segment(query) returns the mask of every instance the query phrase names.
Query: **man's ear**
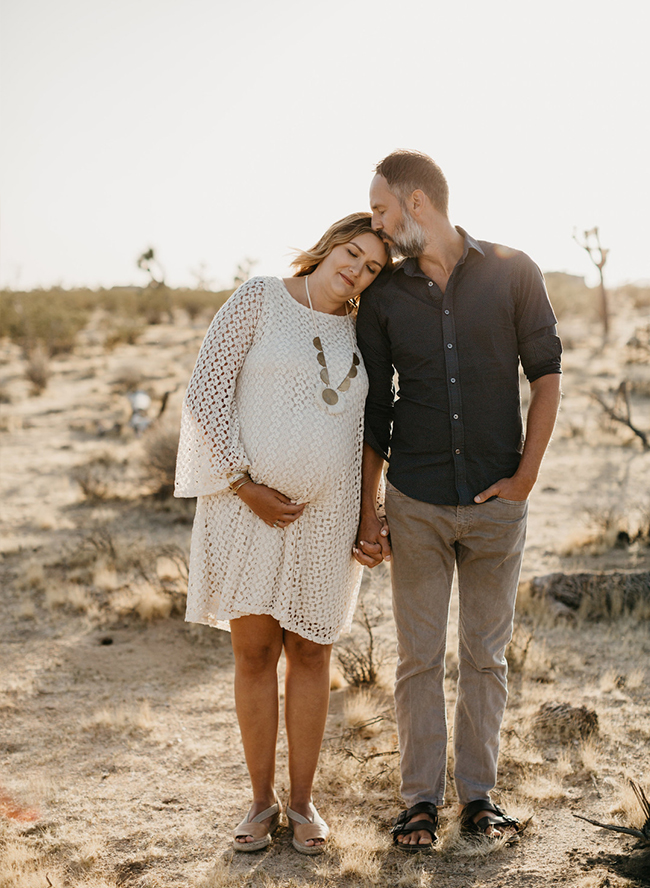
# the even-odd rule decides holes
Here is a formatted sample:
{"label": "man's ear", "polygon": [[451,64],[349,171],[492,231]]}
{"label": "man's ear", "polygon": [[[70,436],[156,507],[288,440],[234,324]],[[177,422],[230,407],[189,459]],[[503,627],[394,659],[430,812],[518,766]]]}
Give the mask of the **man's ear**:
{"label": "man's ear", "polygon": [[426,196],[422,190],[418,189],[412,192],[410,201],[411,203],[411,211],[413,216],[419,216],[422,212],[425,206]]}

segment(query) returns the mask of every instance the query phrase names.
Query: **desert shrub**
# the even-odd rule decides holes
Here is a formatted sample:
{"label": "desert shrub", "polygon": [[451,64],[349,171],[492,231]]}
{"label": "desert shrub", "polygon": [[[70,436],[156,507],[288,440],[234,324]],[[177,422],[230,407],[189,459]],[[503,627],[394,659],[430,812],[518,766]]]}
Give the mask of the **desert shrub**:
{"label": "desert shrub", "polygon": [[561,318],[567,316],[579,316],[589,320],[598,320],[599,314],[598,291],[587,287],[582,277],[561,272],[547,272],[544,276],[551,303],[557,317]]}
{"label": "desert shrub", "polygon": [[175,307],[183,309],[188,315],[193,322],[199,315],[204,314],[212,316],[225,302],[231,294],[231,290],[220,291],[216,292],[196,289],[198,290],[178,290],[172,291],[172,299]]}
{"label": "desert shrub", "polygon": [[25,371],[25,375],[32,385],[32,393],[36,395],[40,394],[46,389],[51,373],[49,361],[49,356],[44,346],[41,342],[37,342],[32,349],[26,364]]}
{"label": "desert shrub", "polygon": [[140,368],[132,364],[126,364],[117,369],[111,383],[116,392],[124,394],[138,390],[142,384],[143,378],[143,374]]}
{"label": "desert shrub", "polygon": [[95,457],[86,463],[75,467],[72,471],[72,477],[80,486],[86,499],[93,501],[109,499],[115,496],[116,486],[122,478],[124,462],[116,459],[111,453],[106,452]]}
{"label": "desert shrub", "polygon": [[371,607],[361,597],[354,623],[360,626],[366,635],[366,639],[363,643],[356,638],[341,644],[337,650],[337,658],[343,674],[348,684],[354,687],[371,687],[378,684],[380,669],[386,659],[381,642],[375,637],[374,630],[382,613],[377,609],[377,613],[371,613]]}
{"label": "desert shrub", "polygon": [[599,727],[598,715],[595,711],[584,706],[575,707],[568,703],[546,702],[541,705],[533,717],[532,726],[534,733],[549,739],[562,740],[581,738],[586,739],[598,733]]}
{"label": "desert shrub", "polygon": [[176,425],[166,424],[153,425],[146,433],[143,440],[145,454],[144,459],[145,472],[149,480],[155,487],[156,494],[162,497],[169,496],[173,493],[177,453],[179,441],[179,430]]}
{"label": "desert shrub", "polygon": [[629,299],[634,309],[639,310],[645,309],[650,307],[650,286],[629,284],[619,288],[616,292],[620,295]]}
{"label": "desert shrub", "polygon": [[162,323],[165,318],[171,322],[173,320],[172,309],[172,302],[170,290],[164,284],[152,285],[143,290],[139,300],[139,312],[145,319],[147,324],[154,325]]}
{"label": "desert shrub", "polygon": [[27,355],[40,341],[51,355],[73,352],[78,332],[87,325],[92,307],[91,291],[68,291],[56,288],[48,291],[15,292],[7,291],[0,293],[0,336],[7,336],[22,347]]}
{"label": "desert shrub", "polygon": [[117,345],[124,344],[135,345],[144,331],[144,324],[135,320],[127,320],[109,330],[106,335],[104,345],[107,350],[113,350]]}
{"label": "desert shrub", "polygon": [[533,578],[521,585],[525,587],[523,600],[528,600],[528,607],[532,610],[536,602],[546,603],[551,610],[562,616],[579,616],[586,620],[613,620],[631,613],[642,619],[647,619],[650,614],[650,571],[630,572],[609,571],[566,574],[559,572]]}
{"label": "desert shrub", "polygon": [[625,360],[627,364],[638,364],[645,365],[650,364],[650,323],[636,327],[633,336],[627,342],[625,348]]}

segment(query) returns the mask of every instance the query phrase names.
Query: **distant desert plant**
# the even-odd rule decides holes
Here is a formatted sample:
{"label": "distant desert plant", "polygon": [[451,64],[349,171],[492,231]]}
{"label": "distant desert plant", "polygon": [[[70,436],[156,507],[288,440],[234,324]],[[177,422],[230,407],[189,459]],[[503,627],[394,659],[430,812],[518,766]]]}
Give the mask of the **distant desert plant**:
{"label": "distant desert plant", "polygon": [[642,310],[650,307],[650,286],[641,284],[629,284],[622,287],[617,291],[617,295],[628,298],[635,310]]}
{"label": "distant desert plant", "polygon": [[41,290],[26,292],[3,291],[0,295],[0,336],[6,336],[19,344],[27,354],[39,343],[53,356],[62,353],[67,353],[74,350],[77,334],[88,324],[92,302],[90,291],[68,291],[55,288],[47,291]]}
{"label": "distant desert plant", "polygon": [[599,316],[598,309],[593,291],[587,287],[583,277],[559,272],[548,272],[544,275],[550,300],[556,315],[559,319],[571,316],[578,316],[590,321],[597,320]]}
{"label": "distant desert plant", "polygon": [[131,321],[125,320],[108,330],[105,337],[104,346],[109,352],[121,344],[135,345],[138,341],[145,329],[143,324],[136,319]]}
{"label": "distant desert plant", "polygon": [[179,430],[177,426],[169,423],[162,423],[154,426],[146,432],[143,441],[145,454],[143,460],[145,471],[150,481],[154,484],[156,494],[161,497],[170,496],[173,492],[179,437]]}
{"label": "distant desert plant", "polygon": [[111,384],[114,390],[119,393],[125,394],[136,391],[142,386],[143,378],[143,372],[141,368],[134,364],[125,364],[117,369],[112,379]]}
{"label": "distant desert plant", "polygon": [[33,346],[28,357],[25,369],[25,375],[32,385],[32,392],[35,396],[41,394],[46,388],[51,375],[49,356],[43,343],[39,341]]}
{"label": "distant desert plant", "polygon": [[125,462],[119,460],[109,452],[105,452],[94,457],[86,463],[76,466],[72,471],[72,478],[79,484],[87,500],[106,500],[116,496],[116,486],[123,474]]}

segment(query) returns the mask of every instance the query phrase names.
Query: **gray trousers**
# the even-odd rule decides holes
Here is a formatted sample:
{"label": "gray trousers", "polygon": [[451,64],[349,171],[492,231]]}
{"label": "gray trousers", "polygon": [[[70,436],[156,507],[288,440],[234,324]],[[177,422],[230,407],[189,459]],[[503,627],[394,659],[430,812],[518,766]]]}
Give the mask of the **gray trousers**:
{"label": "gray trousers", "polygon": [[408,807],[425,800],[441,806],[444,802],[447,752],[447,725],[444,692],[445,656],[449,610],[454,569],[458,569],[459,593],[459,678],[454,724],[454,779],[460,804],[477,799],[487,799],[496,782],[500,730],[507,698],[507,665],[504,651],[512,636],[514,608],[526,534],[527,503],[496,499],[480,505],[438,506],[409,498],[388,483],[386,494],[386,512],[391,534],[393,606],[397,635],[398,660],[395,689],[395,701],[401,759],[402,795]]}

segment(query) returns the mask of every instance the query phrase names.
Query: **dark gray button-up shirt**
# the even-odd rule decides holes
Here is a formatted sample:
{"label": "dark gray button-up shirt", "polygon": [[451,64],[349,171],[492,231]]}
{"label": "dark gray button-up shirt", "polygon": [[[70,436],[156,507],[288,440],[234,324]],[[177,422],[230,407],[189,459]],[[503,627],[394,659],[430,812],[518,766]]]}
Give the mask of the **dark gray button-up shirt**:
{"label": "dark gray button-up shirt", "polygon": [[420,269],[415,259],[407,259],[390,271],[383,272],[361,296],[356,333],[370,381],[366,410],[366,441],[390,462],[388,478],[397,489],[415,499],[441,505],[470,504],[474,496],[501,478],[515,474],[524,444],[519,385],[519,360],[529,381],[550,373],[560,373],[561,345],[541,272],[527,254],[473,238],[458,228],[465,241],[463,254],[451,274],[444,294]]}

